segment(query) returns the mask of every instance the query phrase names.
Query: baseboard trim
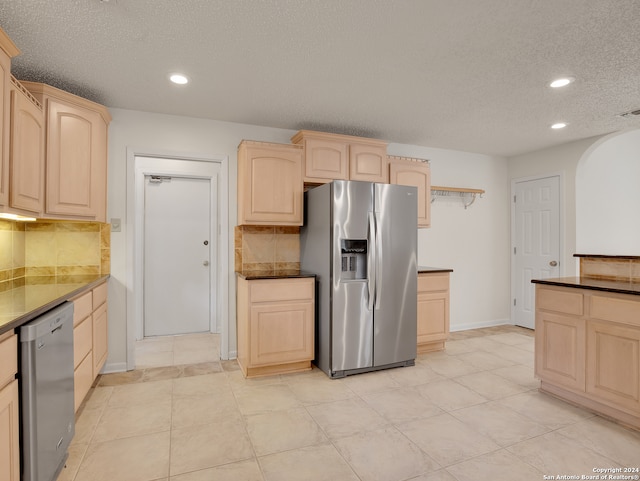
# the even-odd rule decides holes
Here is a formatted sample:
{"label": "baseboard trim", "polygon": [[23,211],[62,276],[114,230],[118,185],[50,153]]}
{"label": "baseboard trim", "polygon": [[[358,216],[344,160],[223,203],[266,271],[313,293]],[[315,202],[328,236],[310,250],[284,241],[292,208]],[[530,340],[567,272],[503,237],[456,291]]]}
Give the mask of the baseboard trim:
{"label": "baseboard trim", "polygon": [[106,374],[122,372],[126,372],[127,370],[127,363],[125,362],[119,362],[115,363],[106,363],[100,373],[101,374]]}
{"label": "baseboard trim", "polygon": [[450,325],[450,332],[462,331],[481,328],[492,327],[504,325],[513,325],[510,319],[503,319],[499,320],[493,320],[481,322],[469,323]]}

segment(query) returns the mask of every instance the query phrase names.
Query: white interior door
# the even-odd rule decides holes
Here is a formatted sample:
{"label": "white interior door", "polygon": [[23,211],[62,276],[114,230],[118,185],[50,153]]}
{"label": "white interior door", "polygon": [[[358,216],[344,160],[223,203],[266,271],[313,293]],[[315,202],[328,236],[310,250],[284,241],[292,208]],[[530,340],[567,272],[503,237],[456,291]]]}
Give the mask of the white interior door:
{"label": "white interior door", "polygon": [[541,279],[558,276],[560,271],[560,180],[558,175],[544,178],[519,182],[515,182],[515,209],[514,270],[513,289],[514,295],[512,312],[514,324],[533,329],[535,325],[535,288],[531,281],[533,279]]}
{"label": "white interior door", "polygon": [[215,268],[211,263],[216,258],[212,254],[211,208],[212,184],[210,179],[202,178],[176,177],[146,175],[144,198],[144,271],[143,275],[144,293],[144,336],[171,335],[209,331],[211,323],[210,288],[210,269]]}

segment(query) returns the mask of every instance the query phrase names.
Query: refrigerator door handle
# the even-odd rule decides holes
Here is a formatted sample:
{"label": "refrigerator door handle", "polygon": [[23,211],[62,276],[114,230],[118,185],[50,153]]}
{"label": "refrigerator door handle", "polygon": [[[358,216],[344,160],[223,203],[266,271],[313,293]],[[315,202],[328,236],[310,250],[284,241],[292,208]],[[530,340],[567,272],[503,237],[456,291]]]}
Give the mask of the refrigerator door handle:
{"label": "refrigerator door handle", "polygon": [[377,235],[375,214],[372,212],[368,213],[369,220],[368,224],[369,232],[369,244],[367,254],[367,258],[368,296],[369,294],[368,303],[368,308],[371,312],[374,308],[376,288],[376,246],[377,242],[376,233]]}
{"label": "refrigerator door handle", "polygon": [[375,274],[376,278],[375,285],[375,309],[380,309],[380,298],[382,297],[378,291],[379,285],[378,278],[380,274],[380,267],[378,263],[382,256],[382,237],[380,230],[380,224],[377,213],[374,213],[376,230],[375,257]]}

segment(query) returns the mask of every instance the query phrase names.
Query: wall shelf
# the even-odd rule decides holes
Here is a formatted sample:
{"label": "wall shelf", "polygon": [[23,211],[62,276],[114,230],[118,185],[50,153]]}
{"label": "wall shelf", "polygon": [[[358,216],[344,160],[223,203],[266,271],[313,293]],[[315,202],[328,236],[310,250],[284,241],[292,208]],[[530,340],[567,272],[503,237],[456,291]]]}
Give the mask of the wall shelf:
{"label": "wall shelf", "polygon": [[474,203],[478,195],[482,197],[485,191],[481,189],[476,189],[440,186],[431,186],[431,202],[433,203],[437,197],[459,197],[463,199],[465,209]]}

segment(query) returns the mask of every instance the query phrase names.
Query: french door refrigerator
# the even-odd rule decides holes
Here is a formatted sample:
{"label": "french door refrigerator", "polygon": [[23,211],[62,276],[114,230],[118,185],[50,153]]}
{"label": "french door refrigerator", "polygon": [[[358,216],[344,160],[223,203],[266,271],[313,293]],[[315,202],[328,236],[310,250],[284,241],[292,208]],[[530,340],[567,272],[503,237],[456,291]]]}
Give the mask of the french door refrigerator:
{"label": "french door refrigerator", "polygon": [[414,365],[416,356],[417,280],[417,189],[413,187],[365,182],[339,180],[311,189],[305,193],[305,222],[300,235],[301,269],[317,274],[316,313],[316,347],[315,364],[332,378],[392,367]]}

